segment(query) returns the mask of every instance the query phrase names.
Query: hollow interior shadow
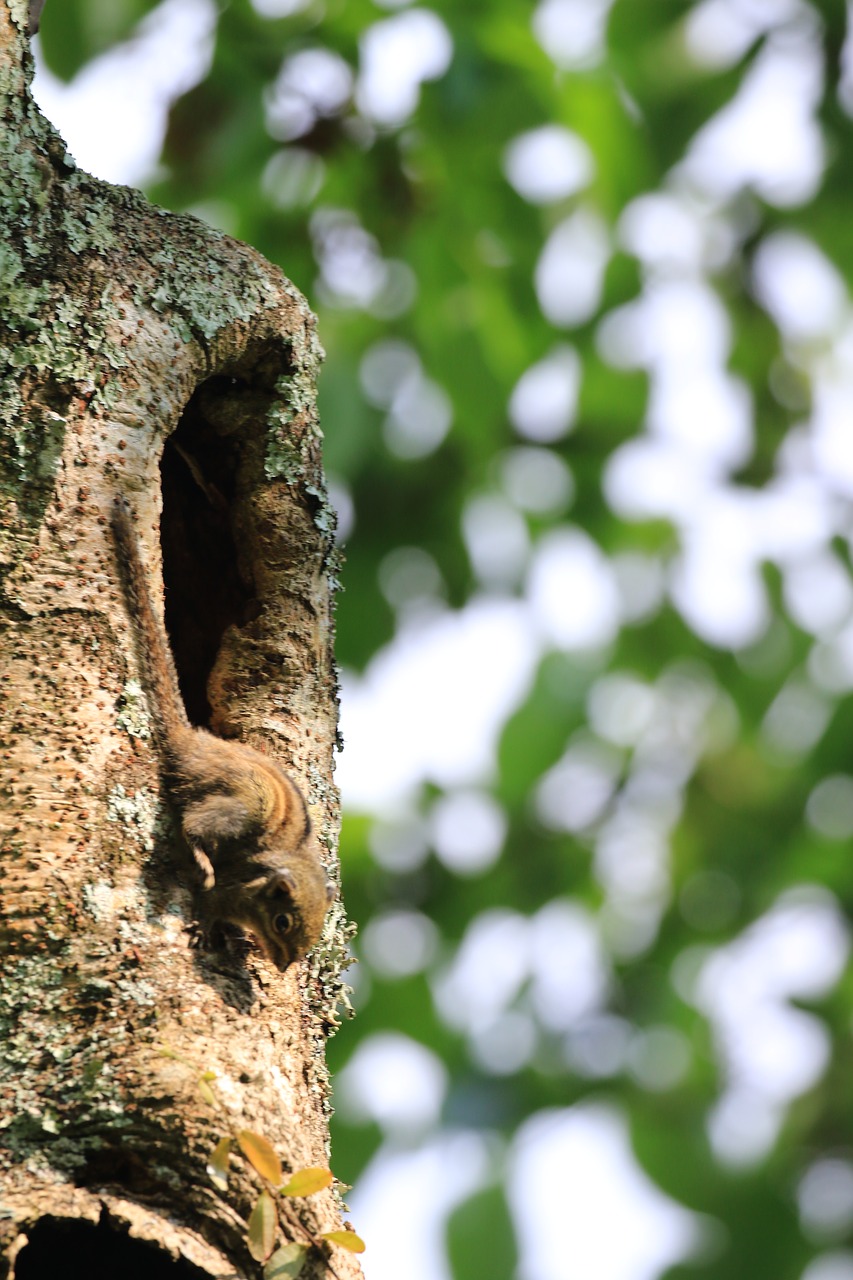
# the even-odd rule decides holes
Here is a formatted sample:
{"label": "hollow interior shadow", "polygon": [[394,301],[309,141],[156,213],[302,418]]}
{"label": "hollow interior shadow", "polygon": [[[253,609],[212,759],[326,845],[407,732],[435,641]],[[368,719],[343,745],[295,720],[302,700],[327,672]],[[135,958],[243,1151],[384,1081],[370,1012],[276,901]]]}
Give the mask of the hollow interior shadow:
{"label": "hollow interior shadow", "polygon": [[253,586],[245,559],[241,565],[235,538],[232,514],[242,450],[239,439],[216,432],[204,411],[218,391],[216,384],[235,382],[219,378],[203,383],[192,396],[176,428],[166,443],[161,462],[162,496],[161,534],[166,624],[184,703],[191,723],[207,727],[212,716],[206,687],[226,630],[233,625],[244,625],[256,612]]}
{"label": "hollow interior shadow", "polygon": [[[216,375],[205,380],[194,391],[164,449],[161,461],[162,509],[160,529],[167,633],[188,718],[197,727],[208,728],[212,719],[207,685],[228,628],[245,626],[259,615],[261,607],[256,597],[252,567],[252,550],[239,514],[245,495],[262,482],[267,417],[280,377],[290,371],[290,353],[279,346],[261,345],[249,354],[235,375]],[[195,952],[197,972],[229,1006],[245,1012],[257,999],[255,980],[243,960],[229,953]],[[146,876],[151,901],[157,901],[164,861],[155,854]],[[197,891],[187,850],[177,877],[193,895]],[[173,821],[174,835],[168,845],[180,842],[179,823]]]}
{"label": "hollow interior shadow", "polygon": [[40,1219],[28,1233],[28,1242],[16,1257],[13,1280],[53,1280],[56,1276],[68,1280],[146,1280],[208,1280],[208,1274],[185,1259],[175,1260],[152,1244],[131,1238],[129,1234],[102,1221],[97,1224],[47,1216]]}

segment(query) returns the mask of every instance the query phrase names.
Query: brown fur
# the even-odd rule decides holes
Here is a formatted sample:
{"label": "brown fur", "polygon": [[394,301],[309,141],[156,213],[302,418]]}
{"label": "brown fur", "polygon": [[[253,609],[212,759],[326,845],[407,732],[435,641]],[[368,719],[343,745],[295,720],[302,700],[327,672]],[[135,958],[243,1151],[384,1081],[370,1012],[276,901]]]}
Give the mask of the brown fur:
{"label": "brown fur", "polygon": [[267,957],[281,969],[304,955],[317,941],[334,891],[323,868],[302,792],[275,761],[245,744],[224,740],[188,723],[165,630],[154,610],[130,507],[124,498],[115,498],[111,521],[129,607],[137,631],[141,658],[162,759],[164,781],[181,818],[181,828],[201,877],[199,943],[215,946],[248,928]]}

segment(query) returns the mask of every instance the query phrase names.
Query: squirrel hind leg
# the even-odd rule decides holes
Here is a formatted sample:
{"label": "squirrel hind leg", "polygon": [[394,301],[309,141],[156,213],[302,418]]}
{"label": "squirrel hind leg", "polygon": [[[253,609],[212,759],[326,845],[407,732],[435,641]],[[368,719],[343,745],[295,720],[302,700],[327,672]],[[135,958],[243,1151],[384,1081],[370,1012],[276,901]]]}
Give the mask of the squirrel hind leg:
{"label": "squirrel hind leg", "polygon": [[[193,852],[193,856],[205,880],[214,876],[213,862],[222,846],[236,842],[246,837],[254,826],[250,812],[244,802],[236,797],[225,794],[212,794],[190,803],[183,810],[181,823],[184,836]],[[212,887],[214,880],[204,884],[206,889]]]}
{"label": "squirrel hind leg", "polygon": [[201,875],[203,890],[211,890],[215,884],[215,874],[212,862],[206,852],[199,845],[195,844],[192,847],[193,858],[196,866]]}

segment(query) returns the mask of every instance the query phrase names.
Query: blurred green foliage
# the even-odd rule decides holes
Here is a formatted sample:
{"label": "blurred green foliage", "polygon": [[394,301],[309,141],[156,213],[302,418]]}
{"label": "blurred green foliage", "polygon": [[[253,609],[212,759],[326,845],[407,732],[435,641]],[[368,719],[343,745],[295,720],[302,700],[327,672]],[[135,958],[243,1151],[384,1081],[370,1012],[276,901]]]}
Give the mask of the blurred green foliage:
{"label": "blurred green foliage", "polygon": [[[754,263],[763,243],[782,229],[807,234],[849,282],[851,128],[839,96],[847,15],[839,3],[727,6],[747,33],[736,52],[703,63],[688,43],[689,0],[615,0],[598,55],[562,70],[540,44],[531,22],[533,7],[513,0],[431,3],[453,40],[447,73],[422,84],[416,109],[398,125],[371,123],[347,91],[334,108],[308,110],[305,125],[285,141],[270,136],[263,106],[286,59],[321,48],[344,60],[356,82],[365,32],[394,13],[365,0],[313,0],[284,18],[263,18],[247,0],[220,2],[210,74],[173,104],[153,200],[209,218],[276,261],[317,307],[327,360],[320,391],[329,472],[350,494],[356,515],[338,613],[340,662],[358,671],[393,638],[398,619],[379,572],[392,550],[417,547],[432,556],[445,602],[458,609],[482,589],[462,534],[462,517],[474,496],[500,493],[507,452],[523,445],[506,409],[520,376],[561,342],[571,342],[583,373],[573,430],[537,445],[567,463],[575,480],[574,506],[521,511],[533,547],[570,521],[611,557],[640,554],[669,582],[684,550],[686,529],[664,512],[629,522],[606,501],[605,469],[624,442],[645,437],[648,371],[609,364],[599,321],[648,289],[652,273],[618,231],[626,208],[644,193],[679,191],[676,171],[704,125],[737,95],[773,42],[792,48],[806,27],[824,65],[814,110],[826,147],[826,168],[814,194],[775,202],[743,182],[711,210],[729,243],[686,275],[706,282],[725,306],[732,337],[727,367],[750,385],[756,439],[740,470],[720,480],[737,493],[768,490],[780,473],[780,448],[803,431],[828,338],[798,344],[782,332],[755,292]],[[611,1100],[628,1115],[636,1157],[664,1192],[723,1226],[721,1247],[671,1269],[668,1276],[768,1280],[798,1277],[812,1256],[849,1238],[853,1209],[825,1227],[798,1223],[796,1188],[813,1161],[853,1147],[850,975],[800,1003],[829,1035],[827,1070],[781,1110],[779,1134],[766,1151],[740,1165],[712,1150],[706,1123],[728,1079],[729,1058],[703,1007],[674,976],[744,933],[792,886],[823,884],[847,916],[853,895],[849,833],[806,820],[807,805],[821,779],[850,773],[851,680],[819,678],[841,624],[813,627],[785,602],[778,564],[763,569],[771,609],[764,636],[734,652],[692,631],[665,591],[596,652],[546,652],[528,695],[504,725],[491,792],[506,814],[507,836],[499,862],[480,874],[458,875],[431,852],[415,867],[376,862],[373,818],[345,816],[342,855],[348,906],[365,931],[391,908],[424,912],[437,928],[438,950],[422,972],[396,974],[363,961],[359,1016],[329,1046],[332,1069],[339,1072],[368,1037],[391,1028],[430,1048],[449,1072],[445,1122],[480,1127],[509,1141],[527,1115],[592,1096]],[[550,1025],[525,982],[511,1002],[535,1023],[535,1050],[516,1069],[495,1070],[435,1005],[435,978],[483,910],[516,911],[529,918],[560,897],[582,905],[611,949],[607,1007],[633,1035],[668,1027],[687,1050],[687,1065],[662,1086],[632,1068],[630,1054],[610,1069],[572,1069],[567,1027]],[[657,771],[667,776],[666,859],[644,942],[619,931],[619,894],[601,860],[602,829],[621,804],[630,835],[632,787],[655,753],[647,735],[665,721]],[[542,778],[572,745],[602,745],[592,709],[614,672],[653,692],[652,729],[619,735],[634,703],[615,700],[616,783],[603,812],[575,831],[548,826],[534,800]],[[452,407],[452,427],[435,448],[389,449],[384,409],[364,395],[363,358],[386,338],[408,343]],[[548,235],[579,207],[602,221],[610,246],[599,298],[577,322],[553,324],[538,303],[533,274]],[[524,199],[504,176],[505,148],[516,135],[546,124],[566,126],[590,149],[595,173],[581,191],[539,205]],[[64,79],[129,32],[153,4],[139,0],[51,0],[43,20],[43,50],[51,68]],[[516,1246],[503,1186],[493,1182],[456,1208],[448,1223],[448,1257],[457,1280],[514,1274]],[[321,281],[323,218],[332,209],[368,234],[375,262],[395,263],[401,296],[349,303]],[[354,1184],[382,1141],[381,1128],[343,1112],[334,1123],[334,1167]],[[849,577],[849,513],[833,546]],[[427,816],[441,791],[425,784],[419,806]],[[779,691],[800,692],[782,716]]]}

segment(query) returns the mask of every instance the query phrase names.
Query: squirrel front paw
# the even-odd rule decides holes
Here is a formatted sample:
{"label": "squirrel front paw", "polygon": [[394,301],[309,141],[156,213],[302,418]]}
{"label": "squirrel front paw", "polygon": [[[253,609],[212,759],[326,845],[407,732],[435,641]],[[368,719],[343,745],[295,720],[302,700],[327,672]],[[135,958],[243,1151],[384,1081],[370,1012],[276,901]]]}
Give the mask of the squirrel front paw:
{"label": "squirrel front paw", "polygon": [[188,945],[190,949],[199,950],[207,950],[211,949],[211,943],[208,933],[199,922],[194,921],[184,926],[184,931],[188,937]]}
{"label": "squirrel front paw", "polygon": [[250,953],[256,949],[255,945],[242,928],[229,922],[215,921],[209,928],[205,928],[199,921],[194,921],[184,927],[188,937],[188,944],[191,949],[209,951],[225,951],[230,956],[242,962]]}

